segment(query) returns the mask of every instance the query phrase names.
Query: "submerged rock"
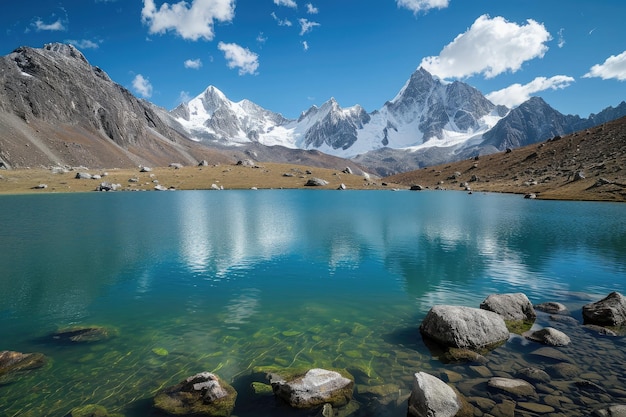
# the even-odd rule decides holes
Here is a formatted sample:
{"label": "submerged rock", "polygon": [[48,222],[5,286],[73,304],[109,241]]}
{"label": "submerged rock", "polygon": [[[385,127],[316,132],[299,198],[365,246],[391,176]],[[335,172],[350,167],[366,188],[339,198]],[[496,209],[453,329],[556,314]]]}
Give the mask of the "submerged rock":
{"label": "submerged rock", "polygon": [[72,409],[69,414],[69,417],[123,417],[123,414],[113,413],[109,413],[105,407],[99,405],[93,404],[90,404],[81,406]]}
{"label": "submerged rock", "polygon": [[6,374],[14,372],[39,368],[45,364],[46,359],[45,355],[38,353],[24,353],[13,351],[0,351],[0,376]]}
{"label": "submerged rock", "polygon": [[551,314],[567,314],[567,308],[563,304],[556,302],[546,302],[534,305],[534,309],[545,312]]}
{"label": "submerged rock", "polygon": [[617,292],[611,292],[608,296],[601,300],[596,302],[587,304],[582,307],[582,311],[584,322],[584,324],[593,324],[603,326],[622,326],[626,324],[626,297]]}
{"label": "submerged rock", "polygon": [[237,393],[234,388],[222,380],[215,374],[208,372],[202,372],[188,378],[176,385],[167,388],[160,392],[154,399],[154,406],[160,410],[173,415],[188,415],[201,416],[228,417],[232,413],[237,395]]}
{"label": "submerged rock", "polygon": [[496,313],[485,310],[468,307],[438,305],[431,308],[420,327],[422,334],[443,346],[463,348],[473,350],[492,349],[505,342],[509,337],[509,332],[502,317]]}
{"label": "submerged rock", "polygon": [[498,377],[492,377],[488,382],[488,387],[511,394],[520,397],[531,396],[535,394],[535,388],[531,384],[526,381],[521,379],[517,379]]}
{"label": "submerged rock", "polygon": [[352,398],[354,383],[352,379],[342,376],[339,372],[316,368],[308,371],[303,375],[297,376],[288,380],[277,374],[271,374],[270,381],[275,395],[285,401],[291,406],[295,408],[310,408],[322,405],[328,403],[335,407],[340,407],[346,405]]}
{"label": "submerged rock", "polygon": [[450,417],[455,416],[462,406],[454,390],[443,381],[425,372],[419,372],[414,375],[414,382],[412,391],[408,403],[408,416],[419,417],[435,416],[440,417]]}
{"label": "submerged rock", "polygon": [[103,341],[108,339],[117,335],[117,330],[109,328],[97,326],[90,326],[86,327],[73,327],[61,329],[53,333],[51,337],[55,340],[76,343],[90,343]]}

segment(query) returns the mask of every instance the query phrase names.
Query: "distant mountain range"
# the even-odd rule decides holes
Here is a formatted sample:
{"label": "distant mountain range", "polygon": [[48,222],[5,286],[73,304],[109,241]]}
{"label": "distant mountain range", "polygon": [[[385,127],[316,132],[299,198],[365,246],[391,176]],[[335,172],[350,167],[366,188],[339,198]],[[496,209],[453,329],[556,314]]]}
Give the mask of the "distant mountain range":
{"label": "distant mountain range", "polygon": [[[359,105],[343,108],[332,98],[319,107],[314,106],[303,112],[297,120],[289,120],[248,100],[233,102],[212,85],[199,95],[169,112],[143,100],[138,100],[127,90],[111,81],[104,71],[90,65],[80,51],[70,45],[50,44],[41,49],[19,48],[0,60],[0,81],[4,87],[0,94],[0,162],[7,166],[66,164],[95,164],[112,166],[147,163],[158,164],[180,160],[186,163],[200,159],[226,160],[243,155],[279,162],[314,161],[316,165],[335,166],[355,163],[379,175],[387,175],[435,164],[514,148],[594,126],[626,115],[626,103],[583,118],[560,113],[536,96],[514,109],[494,105],[479,91],[463,82],[444,82],[421,68],[415,71],[402,89],[379,109],[369,113]],[[16,138],[33,145],[31,158]]]}

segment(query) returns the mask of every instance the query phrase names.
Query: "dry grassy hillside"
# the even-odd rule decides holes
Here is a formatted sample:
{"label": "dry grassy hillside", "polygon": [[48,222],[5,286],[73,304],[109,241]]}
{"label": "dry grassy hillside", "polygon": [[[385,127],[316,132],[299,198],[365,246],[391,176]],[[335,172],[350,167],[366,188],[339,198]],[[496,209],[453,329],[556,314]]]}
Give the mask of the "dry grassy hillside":
{"label": "dry grassy hillside", "polygon": [[[120,185],[119,190],[130,191],[155,190],[156,185],[168,189],[185,190],[212,189],[213,185],[219,188],[229,189],[272,188],[304,188],[309,179],[318,178],[328,181],[328,185],[311,187],[318,189],[337,189],[343,183],[347,189],[390,189],[392,185],[384,185],[379,181],[367,178],[361,175],[349,174],[339,170],[290,164],[260,163],[255,166],[247,166],[231,164],[221,164],[209,166],[185,166],[180,168],[168,167],[155,168],[148,172],[142,172],[137,168],[130,169],[90,170],[77,168],[66,172],[57,172],[47,169],[25,169],[0,171],[0,194],[44,193],[51,192],[86,192],[93,191],[103,182]],[[76,179],[77,173],[82,173],[102,176],[97,179]],[[46,188],[39,188],[39,184],[45,184]]]}
{"label": "dry grassy hillside", "polygon": [[484,156],[474,159],[440,165],[387,177],[385,181],[401,184],[405,186],[420,185],[425,188],[466,189],[473,191],[488,191],[527,194],[533,194],[542,199],[619,201],[626,201],[626,117],[591,129],[505,152]]}

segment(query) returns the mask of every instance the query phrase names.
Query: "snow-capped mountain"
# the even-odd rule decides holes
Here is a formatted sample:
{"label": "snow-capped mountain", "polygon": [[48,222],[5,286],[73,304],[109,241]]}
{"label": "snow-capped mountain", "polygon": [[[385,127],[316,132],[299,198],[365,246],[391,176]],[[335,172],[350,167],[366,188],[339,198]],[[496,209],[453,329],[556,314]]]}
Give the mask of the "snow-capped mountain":
{"label": "snow-capped mountain", "polygon": [[462,82],[446,83],[420,68],[411,77],[395,98],[373,113],[368,113],[359,105],[343,108],[332,98],[320,107],[312,106],[296,120],[288,120],[247,100],[232,103],[223,93],[213,86],[206,89],[202,94],[172,110],[171,114],[191,137],[200,141],[206,140],[234,144],[257,142],[266,145],[280,145],[292,148],[315,149],[335,156],[350,157],[385,147],[398,149],[437,146],[447,146],[478,138],[506,114],[507,109],[493,105],[477,90]]}
{"label": "snow-capped mountain", "polygon": [[213,85],[197,97],[171,111],[170,114],[180,129],[194,140],[232,145],[257,144],[271,146],[278,145],[292,149],[315,150],[331,155],[351,159],[379,174],[386,175],[436,164],[491,153],[540,141],[588,127],[608,118],[626,116],[626,104],[592,115],[587,119],[559,113],[538,97],[534,97],[513,110],[493,104],[478,90],[463,82],[446,82],[432,75],[422,68],[418,68],[392,100],[388,101],[379,109],[369,113],[359,105],[342,108],[333,97],[320,107],[314,106],[303,112],[297,120],[290,120],[246,100],[234,103]]}
{"label": "snow-capped mountain", "polygon": [[[279,114],[267,110],[246,99],[236,103],[231,101],[219,90],[213,86],[209,86],[204,92],[187,103],[183,103],[170,112],[191,137],[199,141],[206,140],[238,144],[242,143],[257,142],[261,136],[271,132],[274,127],[284,124],[288,121]],[[263,143],[269,146],[273,143]]]}

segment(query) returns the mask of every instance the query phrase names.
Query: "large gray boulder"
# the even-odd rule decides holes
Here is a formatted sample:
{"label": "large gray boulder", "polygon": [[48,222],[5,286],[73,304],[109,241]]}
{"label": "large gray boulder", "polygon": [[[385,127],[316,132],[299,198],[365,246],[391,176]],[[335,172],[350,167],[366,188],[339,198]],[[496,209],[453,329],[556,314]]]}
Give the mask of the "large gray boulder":
{"label": "large gray boulder", "polygon": [[480,304],[480,308],[486,310],[494,312],[502,316],[504,320],[513,321],[534,321],[536,318],[536,313],[531,302],[525,294],[521,293],[511,293],[507,294],[494,294],[490,295]]}
{"label": "large gray boulder", "polygon": [[324,186],[329,184],[328,181],[327,181],[323,179],[313,177],[313,178],[308,179],[308,180],[305,185],[306,186],[314,186],[312,187],[319,186]]}
{"label": "large gray boulder", "polygon": [[626,324],[626,297],[617,292],[612,292],[602,300],[584,305],[582,309],[584,324],[593,324],[603,326],[622,326]]}
{"label": "large gray boulder", "polygon": [[419,372],[414,374],[414,382],[411,394],[408,403],[408,416],[419,417],[428,417],[432,416],[443,417],[450,417],[455,416],[461,407],[460,402],[454,390],[443,381],[425,372]]}
{"label": "large gray boulder", "polygon": [[202,372],[187,378],[179,384],[169,387],[158,393],[154,400],[154,404],[156,408],[171,415],[188,415],[214,417],[228,417],[232,413],[237,395],[237,393],[234,388],[214,374],[209,372]]}
{"label": "large gray boulder", "polygon": [[500,315],[489,311],[475,308],[459,306],[436,305],[432,307],[421,324],[420,329],[423,335],[446,347],[464,348],[474,350],[491,349],[508,340],[509,332],[503,319]]}
{"label": "large gray boulder", "polygon": [[335,407],[340,407],[346,405],[352,398],[354,381],[341,375],[339,372],[317,368],[309,370],[303,375],[294,377],[287,380],[279,375],[273,373],[270,377],[270,381],[275,395],[282,399],[294,408],[313,408],[327,403]]}

